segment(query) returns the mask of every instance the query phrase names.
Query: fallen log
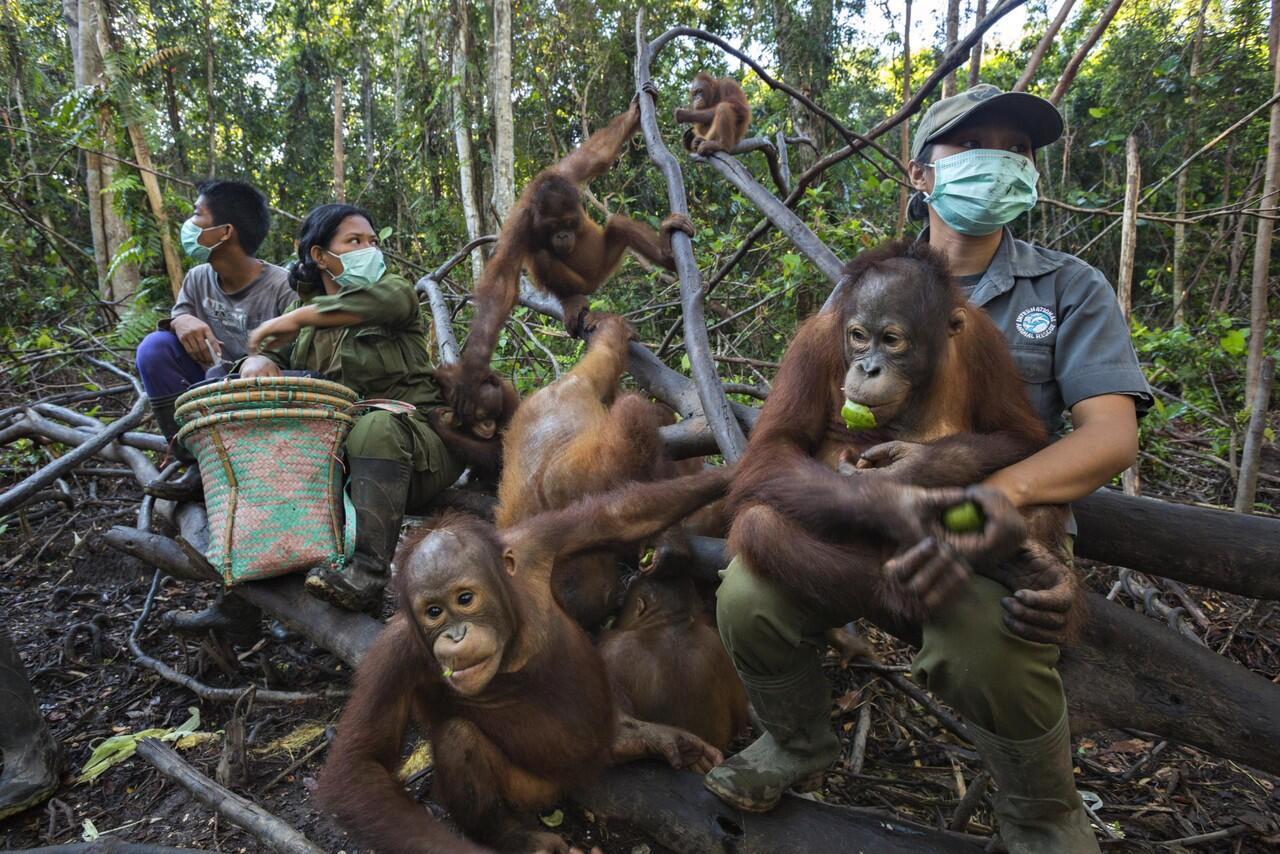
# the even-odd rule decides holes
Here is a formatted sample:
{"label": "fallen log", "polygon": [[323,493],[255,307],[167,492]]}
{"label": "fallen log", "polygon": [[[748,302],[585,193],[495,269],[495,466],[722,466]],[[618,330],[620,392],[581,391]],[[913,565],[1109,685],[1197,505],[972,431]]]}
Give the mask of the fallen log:
{"label": "fallen log", "polygon": [[1102,488],[1090,496],[1072,505],[1080,530],[1075,549],[1078,556],[1232,593],[1274,600],[1280,598],[1280,519],[1249,515],[1128,495]]}
{"label": "fallen log", "polygon": [[845,854],[854,850],[883,854],[912,854],[924,851],[940,854],[973,854],[987,839],[942,832],[893,819],[880,812],[828,805],[788,794],[777,808],[768,814],[743,813],[730,807],[706,790],[697,774],[681,774],[654,762],[638,762],[609,770],[604,784],[585,787],[572,793],[573,799],[592,812],[622,819],[645,828],[661,845],[684,854],[771,854],[788,851],[802,851],[808,854]]}
{"label": "fallen log", "polygon": [[72,843],[24,849],[13,849],[22,854],[207,854],[213,854],[205,849],[179,848],[145,843],[132,843],[120,840],[110,836],[103,836],[91,842]]}
{"label": "fallen log", "polygon": [[[712,355],[704,313],[704,296],[700,274],[689,235],[675,230],[669,237],[671,250],[679,276],[684,343],[701,406],[701,411],[715,437],[720,452],[728,462],[736,461],[744,452],[747,442],[744,431],[734,415],[717,372]],[[640,127],[650,159],[662,174],[667,185],[669,208],[673,213],[688,215],[686,188],[679,163],[663,141],[657,122],[655,90],[650,78],[650,66],[656,47],[644,41],[642,24],[644,12],[643,7],[636,15],[636,42],[635,83],[640,112]]]}
{"label": "fallen log", "polygon": [[[114,365],[86,356],[88,361],[125,379],[134,387],[137,396],[131,408],[124,416],[85,440],[76,447],[50,464],[38,470],[7,491],[0,495],[0,516],[20,507],[45,487],[68,473],[139,424],[148,414],[148,399],[138,380]],[[88,418],[75,414],[77,418]]]}

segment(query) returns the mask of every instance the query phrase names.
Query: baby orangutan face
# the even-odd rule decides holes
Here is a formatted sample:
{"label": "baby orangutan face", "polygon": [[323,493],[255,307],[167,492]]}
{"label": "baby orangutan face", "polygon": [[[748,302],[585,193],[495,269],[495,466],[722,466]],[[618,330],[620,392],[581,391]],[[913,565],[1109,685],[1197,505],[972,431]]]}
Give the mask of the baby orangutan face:
{"label": "baby orangutan face", "polygon": [[508,604],[508,593],[501,569],[501,560],[493,543],[441,529],[427,536],[410,552],[399,571],[405,573],[403,607],[415,625],[417,634],[436,664],[447,687],[467,698],[481,694],[501,669],[507,644],[513,635],[512,617]]}

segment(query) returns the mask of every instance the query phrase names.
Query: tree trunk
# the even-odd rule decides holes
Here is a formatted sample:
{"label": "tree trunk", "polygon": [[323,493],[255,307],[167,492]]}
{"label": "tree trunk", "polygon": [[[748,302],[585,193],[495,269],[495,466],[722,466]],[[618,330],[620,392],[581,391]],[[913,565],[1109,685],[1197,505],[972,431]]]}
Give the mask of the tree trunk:
{"label": "tree trunk", "polygon": [[1067,19],[1076,0],[1064,0],[1057,15],[1048,27],[1045,34],[1037,45],[1022,74],[1014,86],[1012,91],[1025,91],[1033,78],[1060,29]]}
{"label": "tree trunk", "polygon": [[[1134,265],[1136,250],[1138,197],[1141,186],[1141,175],[1136,135],[1130,134],[1126,141],[1126,186],[1122,224],[1121,245],[1117,286],[1117,300],[1127,323],[1131,312],[1133,290]],[[1123,489],[1127,495],[1138,495],[1140,491],[1139,466],[1136,462],[1122,474]]]}
{"label": "tree trunk", "polygon": [[[454,28],[451,64],[453,79],[450,89],[456,150],[459,163],[460,193],[469,242],[478,237],[481,231],[481,217],[477,204],[471,124],[467,101],[470,89],[467,84],[469,60],[469,36],[470,30],[468,0],[453,0]],[[471,255],[473,280],[478,281],[482,272],[484,261],[481,251],[478,247]]]}
{"label": "tree trunk", "polygon": [[216,172],[216,150],[213,39],[211,22],[212,12],[212,3],[208,0],[204,0],[203,9],[206,98],[207,113],[206,118],[206,131],[208,151],[207,176],[213,178]]}
{"label": "tree trunk", "polygon": [[1241,456],[1240,471],[1234,508],[1238,513],[1251,514],[1256,493],[1262,446],[1265,441],[1264,432],[1267,425],[1267,414],[1273,386],[1275,371],[1275,356],[1267,356],[1263,360],[1257,387],[1251,406],[1251,415]]}
{"label": "tree trunk", "polygon": [[[958,40],[959,16],[960,0],[948,0],[945,23],[945,41],[944,54],[950,52]],[[957,71],[954,69],[943,78],[941,97],[946,98],[950,97],[956,93],[956,85]]]}
{"label": "tree trunk", "polygon": [[1099,40],[1124,0],[1112,0],[1103,11],[1100,18],[1068,63],[1059,81],[1048,100],[1056,106],[1060,101],[1073,81],[1083,61]]}
{"label": "tree trunk", "polygon": [[510,0],[494,0],[493,9],[494,20],[491,77],[494,128],[493,207],[499,223],[505,221],[508,211],[514,203],[514,132],[511,96],[512,61],[512,12]]}
{"label": "tree trunk", "polygon": [[[1252,218],[1241,212],[1234,217],[1234,231],[1228,258],[1227,276],[1221,299],[1214,307],[1220,311],[1228,311],[1229,307],[1242,272],[1245,252],[1245,239],[1248,224]],[[1261,180],[1265,160],[1255,162],[1253,173],[1241,196],[1242,199],[1248,199],[1257,189]]]}
{"label": "tree trunk", "polygon": [[[1251,283],[1250,332],[1246,377],[1246,407],[1250,406],[1255,396],[1262,391],[1262,365],[1268,316],[1268,285],[1275,220],[1280,211],[1277,195],[1280,190],[1280,100],[1271,106],[1262,195],[1257,226]],[[1273,93],[1280,94],[1280,0],[1271,0],[1270,57],[1273,80]]]}
{"label": "tree trunk", "polygon": [[[832,46],[836,20],[833,0],[811,0],[806,5],[782,0],[772,0],[773,25],[779,64],[783,79],[809,97],[820,103],[827,89],[834,57]],[[827,126],[795,100],[789,98],[788,109],[795,134],[811,138],[820,151],[826,148]],[[807,148],[796,152],[801,167],[812,162],[813,155]]]}
{"label": "tree trunk", "polygon": [[[1183,147],[1182,161],[1190,156],[1197,125],[1198,79],[1201,60],[1206,12],[1209,0],[1201,0],[1189,71],[1190,86],[1188,96],[1189,117]],[[1186,281],[1186,224],[1179,222],[1174,224],[1173,263],[1172,281],[1174,310],[1174,326],[1185,325]],[[1190,169],[1185,169],[1177,175],[1175,187],[1175,217],[1181,221],[1185,216],[1187,185]]]}
{"label": "tree trunk", "polygon": [[188,173],[187,157],[182,132],[180,114],[177,100],[172,68],[166,64],[162,71],[162,77],[167,115],[171,133],[174,140],[176,157],[175,172],[180,177],[185,177]]}
{"label": "tree trunk", "polygon": [[333,191],[335,200],[340,203],[345,202],[344,145],[343,80],[339,75],[334,82],[333,110],[334,114],[333,133]]}
{"label": "tree trunk", "polygon": [[[126,120],[126,128],[132,144],[139,171],[160,238],[164,263],[171,287],[172,296],[176,297],[181,289],[184,271],[173,241],[163,197],[154,169],[149,143],[137,122]],[[113,83],[119,97],[126,99],[125,109],[120,111],[127,116],[130,112],[127,102],[130,97],[128,83],[120,78],[115,65],[115,51],[110,19],[105,4],[100,0],[94,0],[99,23],[96,34],[97,45],[104,61],[104,70]]]}
{"label": "tree trunk", "polygon": [[[120,304],[130,299],[140,284],[140,273],[135,263],[118,263],[109,277],[112,256],[130,241],[130,232],[126,223],[115,209],[115,193],[109,190],[115,178],[117,168],[114,161],[91,152],[85,152],[87,197],[100,295],[105,302]],[[105,89],[107,84],[102,57],[98,47],[96,34],[99,23],[94,11],[95,0],[64,0],[64,10],[71,39],[76,86],[80,88]],[[108,149],[114,146],[114,134],[109,109],[105,106],[96,114],[99,144]]]}
{"label": "tree trunk", "polygon": [[[910,37],[912,0],[905,0],[904,12],[903,43],[902,102],[906,103],[911,97],[911,64]],[[902,185],[899,190],[897,236],[901,237],[905,230],[908,219],[907,210],[912,190]],[[907,163],[910,157],[910,136],[908,122],[903,122],[900,127],[900,159],[903,164]]]}
{"label": "tree trunk", "polygon": [[[971,53],[968,87],[972,88],[980,83],[980,73],[983,50],[983,40],[981,37],[974,46]],[[987,0],[978,0],[975,19],[980,21],[987,16]]]}
{"label": "tree trunk", "polygon": [[375,173],[374,124],[374,107],[372,79],[368,49],[363,44],[360,49],[360,66],[362,95],[363,143],[365,150],[365,161],[366,171],[364,185],[366,189],[371,189],[374,181]]}

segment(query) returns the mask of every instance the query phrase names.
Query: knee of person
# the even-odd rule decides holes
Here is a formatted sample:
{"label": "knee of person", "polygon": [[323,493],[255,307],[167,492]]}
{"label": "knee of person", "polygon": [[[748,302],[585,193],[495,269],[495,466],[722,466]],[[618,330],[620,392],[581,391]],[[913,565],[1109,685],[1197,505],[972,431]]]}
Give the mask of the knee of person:
{"label": "knee of person", "polygon": [[346,449],[349,456],[392,459],[391,450],[399,448],[402,443],[396,414],[385,410],[374,410],[358,417],[347,438]]}
{"label": "knee of person", "polygon": [[716,592],[716,618],[723,634],[726,627],[742,626],[752,617],[762,598],[761,582],[739,561],[734,560],[724,572]]}
{"label": "knee of person", "polygon": [[999,597],[988,597],[965,599],[947,619],[925,627],[921,651],[916,661],[916,675],[927,687],[963,713],[981,723],[986,716],[982,711],[990,707],[1007,705],[1023,692],[1056,679],[1054,673],[1058,652],[1057,647],[1029,642],[1014,635],[1004,627]]}
{"label": "knee of person", "polygon": [[163,361],[172,361],[175,356],[174,348],[180,346],[175,335],[171,332],[160,330],[149,333],[139,344],[136,351],[136,364],[140,370]]}
{"label": "knee of person", "polygon": [[738,667],[754,673],[765,673],[776,669],[790,660],[801,640],[800,628],[778,597],[778,592],[756,576],[738,561],[733,561],[725,572],[717,592],[717,625],[723,644]]}

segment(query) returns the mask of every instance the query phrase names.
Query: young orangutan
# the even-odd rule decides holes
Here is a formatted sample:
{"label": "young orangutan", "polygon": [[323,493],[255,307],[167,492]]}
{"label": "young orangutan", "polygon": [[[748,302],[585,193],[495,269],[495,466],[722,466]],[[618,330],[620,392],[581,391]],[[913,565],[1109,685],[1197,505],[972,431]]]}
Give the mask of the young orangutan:
{"label": "young orangutan", "polygon": [[[400,608],[362,661],[319,782],[317,797],[360,842],[387,854],[437,852],[476,854],[492,850],[561,854],[569,848],[559,836],[537,830],[536,810],[551,805],[564,788],[589,782],[608,765],[651,755],[665,758],[673,767],[705,772],[721,760],[720,752],[689,732],[636,719],[616,707],[603,662],[584,630],[564,612],[552,591],[552,569],[574,555],[641,542],[724,492],[728,479],[724,469],[711,469],[693,476],[659,483],[636,484],[501,528],[462,513],[448,516],[406,540],[396,559]],[[411,798],[395,775],[410,722],[420,727],[432,743],[435,768],[432,795],[477,844],[454,834]]]}
{"label": "young orangutan", "polygon": [[563,788],[588,781],[609,763],[658,754],[677,767],[706,771],[720,760],[720,751],[684,730],[638,720],[616,704],[603,660],[569,609],[592,620],[615,599],[617,550],[638,545],[724,493],[729,478],[723,468],[651,483],[660,454],[654,408],[639,395],[624,395],[613,402],[630,332],[625,320],[606,314],[591,332],[588,353],[570,373],[526,399],[509,426],[496,525],[461,515],[448,516],[403,543],[396,560],[400,608],[362,663],[319,784],[318,797],[360,841],[386,852],[474,852],[486,850],[449,832],[410,798],[394,775],[411,720],[431,738],[435,762],[434,794],[469,836],[502,850],[560,852],[568,848],[559,837],[530,829],[532,810],[552,803]]}
{"label": "young orangutan", "polygon": [[[1009,504],[991,490],[959,489],[1033,453],[1047,442],[1045,429],[1028,402],[1002,336],[984,312],[971,310],[949,279],[944,260],[924,243],[898,241],[864,253],[847,267],[838,305],[807,320],[792,342],[742,462],[729,500],[735,514],[729,544],[756,572],[830,609],[853,616],[879,604],[918,622],[969,576],[968,557],[978,571],[1018,591],[1006,602],[1008,627],[1034,641],[1061,642],[1069,633],[1077,591],[1066,558],[1065,507],[1027,508],[1027,529]],[[965,501],[976,501],[985,524],[978,532],[956,532],[943,525],[944,510]],[[874,415],[876,429],[851,431],[839,415],[844,400],[867,407]],[[956,487],[950,490],[903,489],[904,483],[916,487]],[[913,445],[920,451],[903,457],[901,451]],[[899,546],[911,549],[893,558]]]}
{"label": "young orangutan", "polygon": [[[501,470],[503,434],[519,404],[519,397],[512,383],[491,371],[480,385],[473,423],[464,426],[449,407],[443,407],[431,410],[426,414],[429,424],[445,443],[480,479],[495,480]],[[446,399],[451,395],[459,380],[461,368],[456,364],[440,365],[433,373]]]}
{"label": "young orangutan", "polygon": [[693,127],[685,132],[684,145],[688,151],[705,156],[718,151],[731,152],[744,137],[750,122],[751,110],[741,87],[735,79],[729,77],[717,79],[704,72],[698,72],[690,86],[691,103],[689,108],[677,108],[673,115],[678,123],[692,123]]}
{"label": "young orangutan", "polygon": [[[633,331],[622,317],[604,313],[589,330],[588,352],[568,373],[524,400],[507,430],[503,474],[498,491],[497,525],[504,529],[544,511],[562,508],[583,496],[605,492],[627,482],[663,479],[676,473],[660,441],[661,411],[640,394],[619,394],[619,381],[625,368],[627,347]],[[556,565],[551,583],[565,611],[589,629],[599,625],[618,605],[622,586],[616,551],[607,549],[576,555]]]}
{"label": "young orangutan", "polygon": [[651,573],[638,576],[632,583],[615,625],[600,636],[599,649],[619,699],[619,705],[640,719],[673,725],[692,732],[723,752],[747,724],[747,698],[740,679],[704,609],[703,601],[691,578]]}
{"label": "young orangutan", "polygon": [[638,130],[640,117],[638,102],[633,102],[630,108],[595,133],[562,160],[541,172],[528,184],[504,222],[493,254],[475,288],[475,314],[461,360],[461,378],[449,401],[455,413],[465,425],[475,422],[478,395],[502,326],[517,300],[520,271],[527,270],[536,286],[558,298],[563,305],[565,326],[571,334],[579,334],[585,322],[590,298],[614,273],[628,250],[670,271],[676,270],[670,244],[673,231],[694,234],[692,222],[685,215],[671,214],[662,223],[659,231],[621,214],[610,215],[603,229],[590,218],[582,204],[581,188],[612,166],[626,141]]}

